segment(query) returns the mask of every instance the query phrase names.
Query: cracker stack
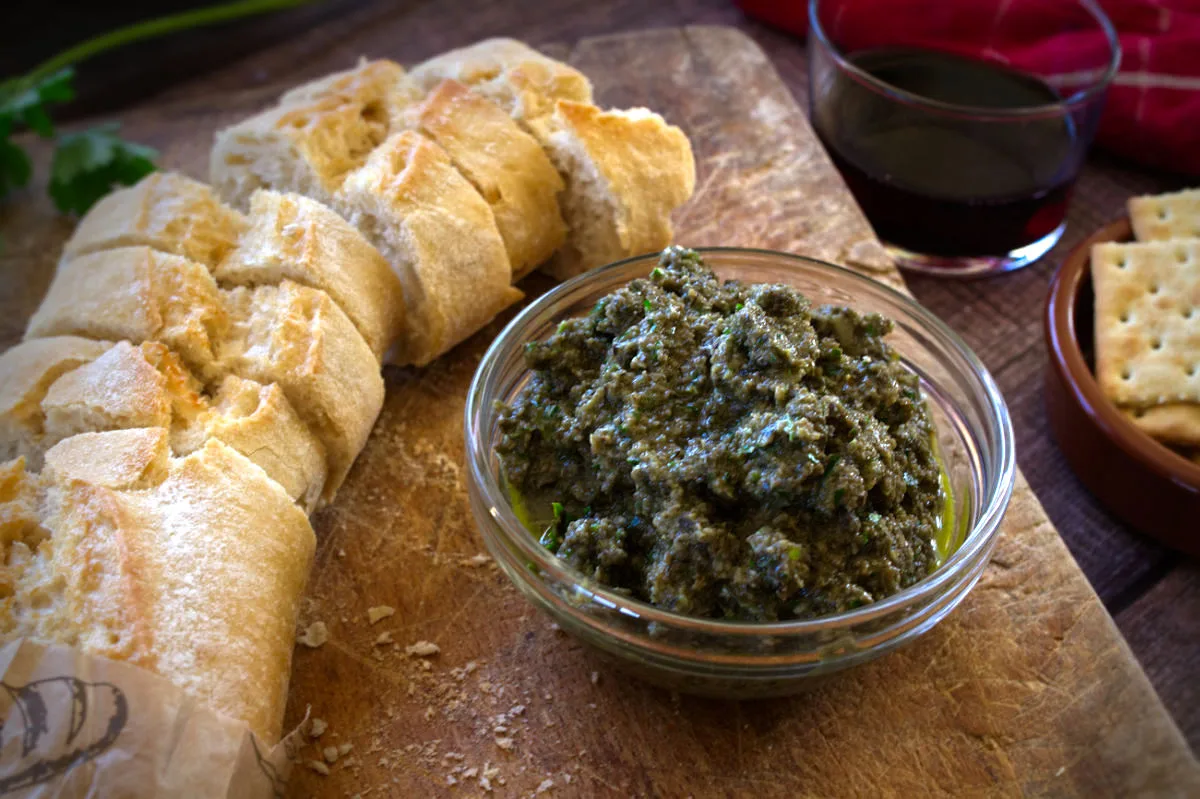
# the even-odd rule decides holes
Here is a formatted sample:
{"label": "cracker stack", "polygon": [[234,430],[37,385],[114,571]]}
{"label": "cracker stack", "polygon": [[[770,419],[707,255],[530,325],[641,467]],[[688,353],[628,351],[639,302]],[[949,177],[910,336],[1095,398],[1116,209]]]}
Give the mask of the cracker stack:
{"label": "cracker stack", "polygon": [[1187,456],[1200,459],[1200,190],[1133,198],[1128,202],[1136,243],[1104,243],[1093,246],[1091,265],[1096,303],[1095,314],[1096,375],[1103,391],[1138,427],[1165,444],[1179,449]]}
{"label": "cracker stack", "polygon": [[0,355],[0,643],[26,637],[136,664],[171,679],[196,700],[245,722],[268,743],[280,736],[299,603],[316,544],[307,514],[332,501],[369,435],[384,398],[381,361],[423,365],[471,335],[523,295],[512,282],[544,263],[561,277],[670,243],[669,213],[691,194],[695,175],[690,146],[681,132],[647,110],[603,111],[591,105],[591,86],[583,75],[512,40],[493,40],[430,60],[409,73],[390,61],[374,61],[291,90],[271,109],[219,134],[211,159],[214,188],[178,174],[158,172],[103,199],[80,221],[22,343]]}

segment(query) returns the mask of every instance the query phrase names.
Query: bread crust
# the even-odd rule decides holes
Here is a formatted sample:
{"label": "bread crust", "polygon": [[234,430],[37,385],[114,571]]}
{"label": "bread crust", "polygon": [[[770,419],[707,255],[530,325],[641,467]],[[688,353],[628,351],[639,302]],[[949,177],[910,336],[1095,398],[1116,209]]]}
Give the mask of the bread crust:
{"label": "bread crust", "polygon": [[404,94],[394,91],[398,77],[389,62],[371,62],[345,73],[339,73],[289,92],[290,99],[217,133],[210,159],[210,181],[223,199],[235,207],[246,211],[253,192],[261,187],[300,193],[328,204],[347,174],[362,164],[373,149],[388,136],[395,105]]}
{"label": "bread crust", "polygon": [[331,209],[302,195],[260,190],[250,200],[250,224],[239,244],[215,269],[214,276],[222,286],[248,286],[278,283],[285,279],[325,291],[347,314],[378,360],[401,334],[404,323],[404,299],[401,284],[382,255],[351,225]]}
{"label": "bread crust", "polygon": [[384,387],[378,364],[366,343],[342,310],[323,292],[285,279],[279,285],[222,290],[231,319],[230,334],[220,345],[222,371],[265,384],[277,383],[298,415],[324,446],[328,464],[328,474],[322,497],[328,502],[338,489],[365,443],[383,403]]}
{"label": "bread crust", "polygon": [[104,250],[60,262],[46,297],[29,322],[25,339],[70,335],[106,340],[161,341],[180,355],[188,366],[199,374],[210,375],[214,359],[214,342],[222,336],[228,322],[215,281],[206,267],[181,257],[139,246]]}
{"label": "bread crust", "polygon": [[660,250],[672,242],[671,212],[689,199],[695,187],[695,165],[690,143],[683,132],[646,108],[606,112],[594,106],[568,101],[558,101],[553,116],[535,123],[532,128],[562,175],[567,186],[559,201],[571,231],[567,243],[543,270],[562,281],[596,267],[631,256]]}
{"label": "bread crust", "polygon": [[498,312],[524,296],[510,285],[512,271],[491,209],[471,184],[456,170],[444,150],[414,131],[403,131],[389,138],[373,153],[367,163],[348,178],[336,199],[337,207],[389,260],[404,286],[407,327],[396,347],[394,361],[403,364],[425,365],[486,325]]}
{"label": "bread crust", "polygon": [[556,100],[567,100],[589,104],[593,101],[591,84],[583,74],[568,65],[545,56],[522,42],[507,38],[492,38],[436,56],[412,68],[408,77],[422,89],[430,92],[443,80],[450,79],[460,82],[496,103],[515,119],[527,124],[553,113]]}
{"label": "bread crust", "polygon": [[549,258],[566,240],[566,227],[559,210],[557,196],[564,186],[561,178],[535,138],[527,133],[501,108],[485,97],[452,80],[440,83],[424,102],[412,110],[411,125],[440,146],[491,207],[510,262],[513,283]]}
{"label": "bread crust", "polygon": [[83,217],[63,250],[66,258],[118,247],[143,246],[182,257],[209,267],[215,266],[235,245],[247,223],[241,214],[221,203],[209,186],[175,172],[153,172],[131,187],[119,189],[100,199]]}
{"label": "bread crust", "polygon": [[69,336],[24,341],[0,354],[0,462],[23,456],[29,458],[33,467],[38,468],[41,462],[41,441],[44,430],[44,418],[41,404],[51,386],[63,375],[100,356],[110,347],[110,343]]}

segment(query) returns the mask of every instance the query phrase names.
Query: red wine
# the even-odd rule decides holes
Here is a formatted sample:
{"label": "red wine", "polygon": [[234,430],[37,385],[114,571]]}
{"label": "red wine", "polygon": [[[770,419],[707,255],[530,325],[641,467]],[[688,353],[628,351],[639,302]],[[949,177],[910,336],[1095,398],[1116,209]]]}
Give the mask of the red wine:
{"label": "red wine", "polygon": [[1039,78],[992,63],[920,49],[886,49],[854,53],[850,62],[879,80],[926,100],[994,109],[999,113],[968,115],[930,110],[929,103],[913,102],[901,94],[883,94],[844,73],[814,106],[814,127],[881,240],[913,252],[946,257],[1001,255],[1038,241],[1061,225],[1083,148],[1076,146],[1077,128],[1069,114],[1051,113],[1036,118],[1003,116],[1004,109],[1055,104],[1062,98]]}

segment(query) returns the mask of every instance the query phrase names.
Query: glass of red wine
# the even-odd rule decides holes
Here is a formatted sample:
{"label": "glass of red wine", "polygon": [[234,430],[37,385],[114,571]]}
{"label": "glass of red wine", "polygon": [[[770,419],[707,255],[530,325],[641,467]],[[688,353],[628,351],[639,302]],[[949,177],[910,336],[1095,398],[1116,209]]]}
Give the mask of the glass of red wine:
{"label": "glass of red wine", "polygon": [[1030,264],[1049,251],[1062,235],[1071,190],[1097,128],[1106,91],[1119,66],[1120,48],[1114,27],[1094,0],[809,0],[810,115],[815,129],[875,230],[902,268],[949,277],[1006,272]]}

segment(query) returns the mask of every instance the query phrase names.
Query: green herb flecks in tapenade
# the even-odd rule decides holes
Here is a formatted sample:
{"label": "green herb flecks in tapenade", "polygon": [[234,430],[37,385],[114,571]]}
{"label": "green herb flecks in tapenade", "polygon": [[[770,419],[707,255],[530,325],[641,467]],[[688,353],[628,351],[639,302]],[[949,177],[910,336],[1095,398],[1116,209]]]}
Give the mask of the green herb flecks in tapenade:
{"label": "green herb flecks in tapenade", "polygon": [[937,565],[933,542],[944,508],[930,417],[913,374],[905,369],[882,338],[892,329],[889,319],[832,306],[813,309],[801,293],[783,285],[721,283],[693,251],[671,247],[652,274],[602,298],[588,316],[564,322],[548,340],[528,346],[525,356],[533,376],[511,407],[502,408],[498,449],[507,483],[533,505],[555,502],[554,516],[537,531],[544,545],[576,569],[605,585],[670,610],[699,616],[756,620],[808,618],[868,604],[920,580]]}

